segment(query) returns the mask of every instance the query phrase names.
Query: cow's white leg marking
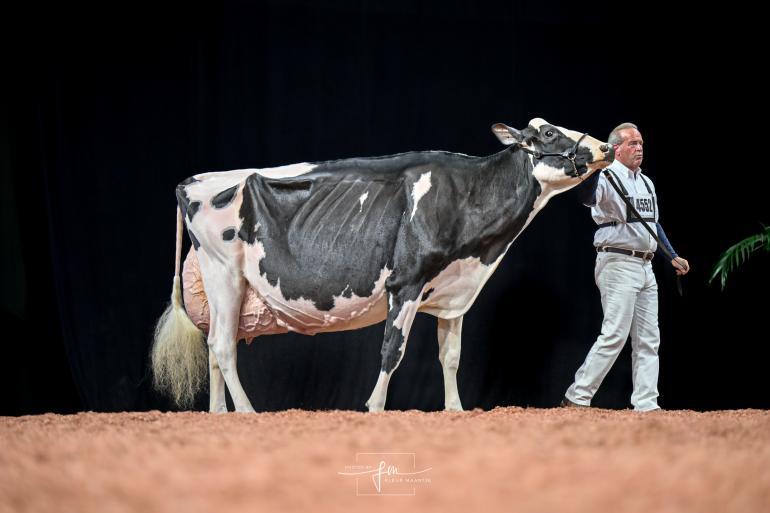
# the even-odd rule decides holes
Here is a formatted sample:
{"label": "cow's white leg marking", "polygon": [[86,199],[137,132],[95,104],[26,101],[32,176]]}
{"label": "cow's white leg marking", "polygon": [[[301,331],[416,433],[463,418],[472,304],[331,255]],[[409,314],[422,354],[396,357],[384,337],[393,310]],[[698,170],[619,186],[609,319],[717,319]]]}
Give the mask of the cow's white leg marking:
{"label": "cow's white leg marking", "polygon": [[209,347],[209,370],[210,392],[210,413],[222,413],[227,412],[225,393],[225,381],[213,351]]}
{"label": "cow's white leg marking", "polygon": [[387,373],[383,370],[381,370],[374,388],[366,404],[370,412],[380,412],[384,411],[387,393],[387,390],[390,379],[391,373]]}
{"label": "cow's white leg marking", "polygon": [[211,259],[204,251],[199,251],[199,260],[210,309],[210,328],[208,340],[209,348],[213,352],[237,412],[253,412],[254,410],[240,382],[237,372],[237,334],[241,305],[245,287],[245,281],[238,267],[233,262],[225,264]]}
{"label": "cow's white leg marking", "polygon": [[[209,295],[211,318],[211,325],[209,337],[209,346],[216,358],[220,369],[228,388],[237,412],[253,412],[254,410],[240,382],[237,372],[237,342],[236,338],[243,288],[242,281],[240,285],[233,285],[230,291],[233,297],[220,297],[216,304]],[[237,295],[237,301],[233,298]]]}
{"label": "cow's white leg marking", "polygon": [[[404,302],[395,294],[391,293],[389,301],[393,307],[388,313],[382,350],[382,362],[381,371],[371,395],[366,404],[370,412],[379,412],[384,410],[390,378],[397,368],[405,352],[410,329],[418,309],[419,304],[418,300],[409,300]],[[421,290],[416,298],[420,298]]]}
{"label": "cow's white leg marking", "polygon": [[461,349],[461,333],[463,316],[455,318],[450,320],[438,318],[438,325],[439,359],[441,363],[443,371],[445,392],[445,410],[450,411],[463,411],[457,387],[456,375],[459,365]]}
{"label": "cow's white leg marking", "polygon": [[413,206],[410,218],[410,222],[412,220],[416,212],[418,203],[423,196],[431,189],[431,172],[429,171],[422,174],[418,180],[414,184],[411,194],[413,202]]}

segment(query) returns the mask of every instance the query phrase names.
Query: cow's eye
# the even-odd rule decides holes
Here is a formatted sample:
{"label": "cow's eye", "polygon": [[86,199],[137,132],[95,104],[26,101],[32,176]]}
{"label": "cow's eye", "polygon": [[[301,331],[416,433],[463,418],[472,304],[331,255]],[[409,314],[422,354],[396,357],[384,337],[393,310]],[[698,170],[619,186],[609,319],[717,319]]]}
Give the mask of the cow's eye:
{"label": "cow's eye", "polygon": [[552,129],[551,131],[550,129],[545,132],[545,136],[551,138],[549,137],[553,137],[554,133]]}

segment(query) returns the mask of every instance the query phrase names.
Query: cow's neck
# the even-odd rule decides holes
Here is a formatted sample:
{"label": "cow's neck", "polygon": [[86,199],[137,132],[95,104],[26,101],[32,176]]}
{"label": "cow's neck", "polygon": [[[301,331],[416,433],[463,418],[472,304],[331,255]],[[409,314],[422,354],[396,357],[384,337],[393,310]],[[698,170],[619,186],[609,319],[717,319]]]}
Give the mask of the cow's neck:
{"label": "cow's neck", "polygon": [[473,247],[472,253],[479,255],[483,263],[488,264],[499,260],[513,241],[533,217],[538,199],[543,191],[538,181],[532,174],[532,163],[525,152],[508,149],[486,158],[480,173],[481,180],[477,181],[475,193],[479,207],[470,218],[466,217],[466,222],[472,218],[472,241],[464,241]]}

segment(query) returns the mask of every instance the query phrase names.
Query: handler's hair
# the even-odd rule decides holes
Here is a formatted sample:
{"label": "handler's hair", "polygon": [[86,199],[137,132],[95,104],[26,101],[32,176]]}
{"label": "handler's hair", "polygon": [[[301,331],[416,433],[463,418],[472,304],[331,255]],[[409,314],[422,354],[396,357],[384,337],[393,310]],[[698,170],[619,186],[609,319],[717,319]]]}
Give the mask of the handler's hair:
{"label": "handler's hair", "polygon": [[617,144],[622,144],[623,138],[620,134],[621,129],[622,130],[631,128],[639,130],[636,124],[628,122],[626,122],[619,125],[612,130],[608,138],[608,143],[612,145]]}

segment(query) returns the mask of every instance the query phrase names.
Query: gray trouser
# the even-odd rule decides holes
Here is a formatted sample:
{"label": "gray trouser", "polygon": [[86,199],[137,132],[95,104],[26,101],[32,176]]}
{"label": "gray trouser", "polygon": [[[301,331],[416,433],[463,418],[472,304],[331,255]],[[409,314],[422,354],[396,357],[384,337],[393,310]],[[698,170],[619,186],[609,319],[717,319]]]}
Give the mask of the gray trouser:
{"label": "gray trouser", "polygon": [[660,341],[658,322],[658,290],[651,263],[636,257],[609,253],[599,253],[596,260],[595,279],[600,292],[604,316],[601,332],[575,376],[575,381],[566,392],[566,397],[577,404],[588,405],[625,344],[630,334],[632,343],[633,393],[630,401],[636,411],[648,411],[658,408],[657,400],[658,394],[657,385],[659,370],[658,350]]}

